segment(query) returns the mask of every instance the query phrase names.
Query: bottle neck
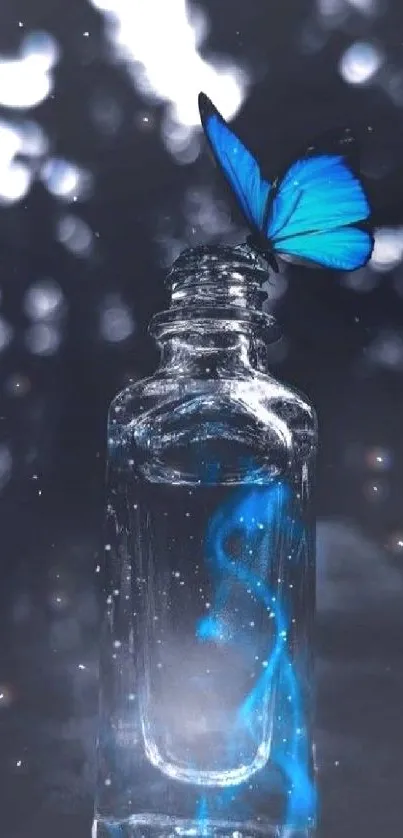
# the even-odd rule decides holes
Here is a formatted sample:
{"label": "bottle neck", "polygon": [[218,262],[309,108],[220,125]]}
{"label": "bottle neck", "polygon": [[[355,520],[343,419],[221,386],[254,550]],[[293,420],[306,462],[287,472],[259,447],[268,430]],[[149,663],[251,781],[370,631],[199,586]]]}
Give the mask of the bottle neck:
{"label": "bottle neck", "polygon": [[267,296],[261,285],[268,280],[268,269],[266,263],[245,245],[236,248],[220,247],[201,247],[185,251],[174,264],[167,279],[171,299],[169,309],[154,316],[150,325],[150,331],[161,348],[161,362],[158,375],[212,377],[250,375],[262,367],[265,346],[270,342],[278,339],[279,333],[273,318],[263,311],[263,304]]}
{"label": "bottle neck", "polygon": [[168,338],[163,341],[159,371],[172,376],[184,376],[208,378],[240,376],[248,375],[258,368],[258,357],[257,348],[252,335],[239,333],[223,335],[219,331],[211,332],[203,338],[199,335],[191,332]]}

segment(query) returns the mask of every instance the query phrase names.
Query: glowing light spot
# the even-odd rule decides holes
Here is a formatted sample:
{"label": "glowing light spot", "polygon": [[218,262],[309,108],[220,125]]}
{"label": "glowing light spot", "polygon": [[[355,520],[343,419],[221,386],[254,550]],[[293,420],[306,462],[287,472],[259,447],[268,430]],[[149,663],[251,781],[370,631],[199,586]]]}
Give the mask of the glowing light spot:
{"label": "glowing light spot", "polygon": [[135,326],[130,310],[118,295],[110,295],[105,299],[100,316],[100,328],[101,336],[106,340],[110,342],[119,342],[125,340],[134,332]]}
{"label": "glowing light spot", "polygon": [[343,79],[350,84],[362,84],[368,82],[378,71],[382,65],[383,61],[383,56],[378,48],[371,44],[366,42],[355,42],[344,53],[339,63],[339,71]]}
{"label": "glowing light spot", "polygon": [[[170,151],[175,154],[177,149],[183,156],[185,143],[191,144],[194,131],[190,130],[187,137],[180,134],[175,136],[175,124],[199,130],[199,117],[197,105],[197,95],[200,90],[204,90],[213,97],[225,118],[230,119],[236,114],[242,103],[248,82],[246,75],[234,62],[214,60],[209,62],[199,53],[209,27],[205,13],[199,9],[190,8],[185,0],[174,0],[163,4],[157,0],[135,0],[131,3],[121,0],[91,0],[93,5],[105,14],[106,34],[115,60],[125,62],[137,88],[143,96],[158,103],[165,102],[168,106],[166,117],[167,121],[163,129],[163,137]],[[167,32],[175,33],[174,37],[167,37]]]}
{"label": "glowing light spot", "polygon": [[373,503],[380,503],[384,501],[389,494],[389,486],[384,482],[378,482],[368,481],[364,486],[364,493],[367,499],[368,500]]}
{"label": "glowing light spot", "polygon": [[376,13],[379,8],[379,4],[378,0],[347,0],[348,4],[353,8],[363,14],[363,15],[370,16]]}
{"label": "glowing light spot", "polygon": [[41,178],[49,192],[54,196],[69,202],[88,198],[91,192],[92,186],[92,176],[90,172],[83,169],[71,162],[60,158],[50,158],[45,164],[41,171]]}
{"label": "glowing light spot", "polygon": [[371,267],[376,271],[382,272],[391,270],[399,264],[403,258],[403,227],[396,228],[382,228],[375,231],[375,243],[373,252],[370,263]]}
{"label": "glowing light spot", "polygon": [[10,163],[16,154],[22,150],[22,144],[21,135],[18,127],[10,122],[0,120],[0,139],[1,163],[2,167]]}
{"label": "glowing light spot", "polygon": [[62,291],[60,287],[54,280],[49,279],[45,279],[37,282],[29,288],[25,295],[23,306],[25,312],[32,320],[46,320],[54,318],[60,312],[64,299]]}
{"label": "glowing light spot", "polygon": [[23,59],[29,61],[31,68],[39,68],[44,72],[51,70],[58,62],[60,55],[60,49],[58,44],[54,37],[45,31],[35,31],[26,35],[22,43],[20,53]]}
{"label": "glowing light spot", "polygon": [[73,254],[79,257],[86,257],[90,255],[94,246],[94,239],[93,234],[88,224],[83,220],[73,215],[66,215],[59,220],[57,224],[56,235],[59,241]]}
{"label": "glowing light spot", "polygon": [[360,293],[369,293],[379,284],[379,278],[375,272],[366,268],[365,268],[343,275],[340,279],[341,284],[351,290]]}
{"label": "glowing light spot", "polygon": [[13,691],[10,686],[9,686],[4,683],[0,685],[0,711],[10,706],[13,700]]}
{"label": "glowing light spot", "polygon": [[[30,121],[21,122],[0,120],[0,203],[9,204],[15,203],[23,199],[29,191],[33,179],[32,160],[46,153],[47,147],[47,137],[37,123]],[[27,160],[16,159],[17,155],[30,159]]]}
{"label": "glowing light spot", "polygon": [[321,17],[325,18],[325,22],[331,20],[339,18],[344,15],[345,9],[345,5],[344,0],[317,0],[318,11]]}
{"label": "glowing light spot", "polygon": [[47,136],[42,127],[36,122],[32,120],[27,120],[16,126],[20,136],[21,144],[20,150],[23,155],[34,159],[44,157],[48,151],[49,145],[49,141]]}
{"label": "glowing light spot", "polygon": [[217,201],[211,189],[207,187],[201,188],[192,188],[187,190],[183,205],[183,214],[189,224],[200,228],[202,236],[211,236],[222,235],[229,232],[234,229],[229,212],[225,203],[219,200]]}
{"label": "glowing light spot", "polygon": [[376,366],[396,371],[403,371],[403,336],[396,332],[382,330],[367,349],[366,354],[367,361],[371,362]]}
{"label": "glowing light spot", "polygon": [[55,354],[60,346],[61,340],[60,332],[54,325],[50,325],[43,323],[36,323],[30,327],[27,331],[25,339],[28,349],[34,354],[45,356],[50,356]]}
{"label": "glowing light spot", "polygon": [[192,127],[178,124],[168,116],[164,122],[162,128],[162,135],[166,148],[175,158],[180,164],[187,165],[193,163],[197,158],[200,152],[201,146],[201,135],[196,133]]}
{"label": "glowing light spot", "polygon": [[31,170],[25,163],[14,160],[6,167],[0,169],[0,201],[4,204],[10,204],[15,203],[23,199],[29,191],[33,177]]}
{"label": "glowing light spot", "polygon": [[30,391],[31,387],[31,383],[29,379],[22,374],[18,373],[14,373],[7,378],[5,382],[5,391],[11,396],[16,397],[25,396]]}
{"label": "glowing light spot", "polygon": [[392,533],[387,542],[387,547],[389,551],[397,557],[403,557],[403,530],[402,530]]}
{"label": "glowing light spot", "polygon": [[374,448],[367,451],[365,458],[367,466],[374,471],[381,472],[388,471],[392,464],[392,457],[391,452],[386,449],[380,448]]}
{"label": "glowing light spot", "polygon": [[47,98],[53,87],[53,81],[51,72],[59,57],[59,48],[57,43],[51,35],[45,32],[32,32],[25,37],[21,45],[19,57],[11,59],[4,56],[0,58],[0,104],[4,107],[25,109],[37,106]]}

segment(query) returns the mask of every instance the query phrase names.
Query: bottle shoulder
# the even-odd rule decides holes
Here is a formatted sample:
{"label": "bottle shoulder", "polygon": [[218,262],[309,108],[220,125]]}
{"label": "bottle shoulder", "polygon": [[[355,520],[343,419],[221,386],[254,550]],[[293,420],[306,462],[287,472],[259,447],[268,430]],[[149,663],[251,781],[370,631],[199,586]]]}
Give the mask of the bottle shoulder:
{"label": "bottle shoulder", "polygon": [[170,426],[174,418],[182,424],[189,420],[192,424],[215,421],[231,416],[231,421],[236,422],[237,417],[244,422],[250,422],[263,428],[276,422],[282,427],[284,433],[293,432],[307,434],[314,444],[317,434],[317,417],[313,405],[301,392],[260,371],[254,371],[253,375],[242,378],[161,378],[158,374],[133,383],[116,395],[111,404],[109,414],[109,426],[119,431],[152,422],[156,431],[161,430],[167,422]]}
{"label": "bottle shoulder", "polygon": [[257,371],[247,377],[206,379],[152,377],[135,383],[117,395],[111,404],[108,429],[108,446],[110,459],[120,468],[131,462],[145,478],[154,482],[178,481],[192,484],[219,479],[223,483],[255,481],[260,483],[302,467],[316,453],[316,414],[309,402],[296,391]]}

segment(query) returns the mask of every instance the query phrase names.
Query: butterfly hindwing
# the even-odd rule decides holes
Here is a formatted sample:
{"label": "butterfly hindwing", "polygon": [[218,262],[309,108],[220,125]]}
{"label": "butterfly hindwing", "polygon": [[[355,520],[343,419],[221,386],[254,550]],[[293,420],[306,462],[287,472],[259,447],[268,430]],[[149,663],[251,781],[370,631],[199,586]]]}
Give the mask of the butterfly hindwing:
{"label": "butterfly hindwing", "polygon": [[352,226],[344,226],[339,228],[316,232],[307,233],[283,239],[275,245],[275,250],[278,255],[288,261],[312,262],[325,267],[345,271],[352,271],[365,264],[370,257],[373,247],[373,237],[368,231]]}
{"label": "butterfly hindwing", "polygon": [[301,234],[314,230],[321,231],[359,222],[367,218],[370,211],[368,202],[359,180],[352,174],[341,156],[320,155],[296,161],[290,168],[281,182],[272,202],[265,232],[268,239],[275,243],[280,237],[288,237]]}
{"label": "butterfly hindwing", "polygon": [[258,164],[251,153],[230,129],[215,107],[207,97],[202,92],[199,96],[199,107],[202,124],[214,156],[236,197],[248,223],[254,229],[261,229],[264,211],[266,207],[271,189],[271,185],[262,178]]}

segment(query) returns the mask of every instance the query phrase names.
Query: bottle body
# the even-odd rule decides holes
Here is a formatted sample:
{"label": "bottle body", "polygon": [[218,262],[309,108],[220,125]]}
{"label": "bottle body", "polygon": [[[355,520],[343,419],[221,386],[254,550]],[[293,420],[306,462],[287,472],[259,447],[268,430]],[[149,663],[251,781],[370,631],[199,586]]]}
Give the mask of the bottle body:
{"label": "bottle body", "polygon": [[311,496],[317,425],[312,407],[301,397],[249,363],[236,369],[229,361],[229,343],[240,359],[243,337],[227,335],[224,350],[217,339],[210,339],[189,353],[189,339],[180,338],[181,375],[174,375],[169,365],[116,397],[110,409],[108,453],[108,530],[105,575],[106,610],[101,645],[101,694],[97,796],[94,831],[97,838],[116,834],[124,836],[234,834],[309,836],[315,821],[315,796],[312,748],[312,636],[314,605],[314,525]]}

